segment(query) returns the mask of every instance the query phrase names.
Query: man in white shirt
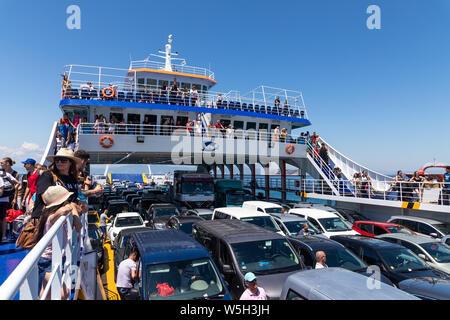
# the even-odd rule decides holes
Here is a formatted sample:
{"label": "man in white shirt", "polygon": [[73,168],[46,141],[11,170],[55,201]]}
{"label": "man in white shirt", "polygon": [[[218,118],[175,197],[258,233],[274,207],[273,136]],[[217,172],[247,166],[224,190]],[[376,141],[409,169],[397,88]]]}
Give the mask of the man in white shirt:
{"label": "man in white shirt", "polygon": [[[14,191],[15,186],[18,182],[11,174],[3,170],[0,177],[0,212],[1,242],[7,241],[6,232],[6,225],[7,227],[6,218],[6,212],[8,208],[10,199],[10,195],[5,195],[7,184],[7,182],[12,185]],[[5,179],[10,180],[5,182]]]}
{"label": "man in white shirt", "polygon": [[132,251],[127,259],[122,261],[119,265],[117,273],[117,280],[116,284],[117,290],[122,300],[126,300],[127,296],[129,296],[133,287],[133,283],[137,277],[137,267],[136,263],[138,260],[139,254],[137,250],[132,250]]}
{"label": "man in white shirt", "polygon": [[328,268],[328,267],[325,262],[326,262],[326,256],[325,252],[321,251],[317,251],[316,254],[316,262],[315,269],[324,268]]}

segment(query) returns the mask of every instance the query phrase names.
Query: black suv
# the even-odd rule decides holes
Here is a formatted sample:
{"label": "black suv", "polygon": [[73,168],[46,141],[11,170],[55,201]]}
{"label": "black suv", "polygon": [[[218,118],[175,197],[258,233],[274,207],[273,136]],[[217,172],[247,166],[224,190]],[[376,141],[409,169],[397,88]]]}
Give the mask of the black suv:
{"label": "black suv", "polygon": [[216,220],[206,220],[195,223],[193,229],[193,237],[208,250],[221,271],[233,299],[239,299],[245,289],[244,282],[244,277],[247,272],[252,272],[257,276],[259,285],[265,289],[267,297],[271,299],[279,299],[284,281],[288,276],[305,268],[300,258],[285,237],[250,223],[238,220],[231,220],[220,219]]}
{"label": "black suv", "polygon": [[390,279],[394,285],[398,286],[398,283],[403,280],[419,277],[430,277],[444,279],[450,279],[448,275],[442,272],[430,268],[424,261],[411,251],[402,246],[382,240],[374,238],[361,236],[333,236],[330,238],[342,244],[369,265],[377,265],[380,269],[381,273]]}
{"label": "black suv", "polygon": [[[367,270],[368,265],[339,242],[326,238],[314,236],[290,236],[288,239],[302,259],[307,268],[315,268],[316,262],[316,251],[324,251],[326,255],[326,264],[330,267],[340,267],[366,276],[370,276],[373,274]],[[393,283],[386,277],[382,275],[380,281],[390,285]]]}
{"label": "black suv", "polygon": [[150,206],[145,215],[145,220],[148,220],[149,222],[148,226],[154,229],[165,229],[171,217],[179,217],[180,213],[176,206],[172,204],[168,203],[155,203]]}

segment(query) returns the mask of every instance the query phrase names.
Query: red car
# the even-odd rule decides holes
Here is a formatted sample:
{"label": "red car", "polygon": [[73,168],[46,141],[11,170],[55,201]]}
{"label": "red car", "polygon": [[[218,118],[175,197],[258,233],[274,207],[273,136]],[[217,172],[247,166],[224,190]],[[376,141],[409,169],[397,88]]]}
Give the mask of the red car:
{"label": "red car", "polygon": [[392,223],[372,221],[357,221],[353,224],[352,229],[362,235],[372,237],[383,234],[388,233],[405,233],[410,235],[414,235],[415,233],[409,229],[401,225],[396,224]]}

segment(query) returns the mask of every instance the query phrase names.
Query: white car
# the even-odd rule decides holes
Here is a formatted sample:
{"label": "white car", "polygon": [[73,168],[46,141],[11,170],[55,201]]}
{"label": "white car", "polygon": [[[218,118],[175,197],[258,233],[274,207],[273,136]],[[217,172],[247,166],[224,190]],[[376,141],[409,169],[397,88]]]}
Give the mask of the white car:
{"label": "white car", "polygon": [[277,213],[282,213],[283,208],[281,205],[265,201],[246,201],[242,203],[242,208],[246,208],[252,210],[268,214]]}
{"label": "white car", "polygon": [[294,214],[306,219],[315,226],[318,230],[322,231],[324,235],[328,237],[338,235],[359,235],[356,231],[352,230],[343,219],[336,214],[330,211],[310,208],[294,208],[289,211],[290,214]]}
{"label": "white car", "polygon": [[147,222],[148,221],[143,221],[142,217],[136,212],[123,212],[125,213],[120,213],[116,215],[112,222],[107,225],[107,235],[113,244],[115,238],[121,230],[134,227],[145,227]]}
{"label": "white car", "polygon": [[192,209],[186,210],[186,215],[189,216],[198,216],[206,220],[211,220],[213,215],[214,209],[200,208],[196,209]]}

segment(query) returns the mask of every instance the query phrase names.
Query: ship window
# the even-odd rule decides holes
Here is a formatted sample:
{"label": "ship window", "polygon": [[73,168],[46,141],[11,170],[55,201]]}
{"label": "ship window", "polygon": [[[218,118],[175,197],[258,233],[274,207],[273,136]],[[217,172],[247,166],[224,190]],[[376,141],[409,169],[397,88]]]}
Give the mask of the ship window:
{"label": "ship window", "polygon": [[115,123],[119,123],[124,120],[123,115],[122,113],[110,113],[110,121],[113,120],[114,120]]}
{"label": "ship window", "polygon": [[143,133],[144,135],[155,134],[156,132],[156,128],[153,126],[156,126],[157,122],[157,116],[155,115],[150,115],[146,114],[145,116],[144,114],[144,119],[143,124],[145,124],[145,126],[143,126]]}
{"label": "ship window", "polygon": [[242,121],[234,121],[234,127],[235,131],[237,129],[243,129],[244,127],[244,122]]}
{"label": "ship window", "polygon": [[[180,87],[180,82],[177,81],[176,84],[179,89]],[[170,84],[169,88],[173,85],[174,81],[170,81]]]}
{"label": "ship window", "polygon": [[203,86],[203,92],[206,93],[208,89],[207,86]]}
{"label": "ship window", "polygon": [[127,122],[130,122],[131,120],[131,123],[136,124],[140,124],[140,114],[127,114]]}
{"label": "ship window", "polygon": [[256,123],[254,122],[247,122],[247,126],[246,130],[247,130],[251,129],[256,130]]}
{"label": "ship window", "polygon": [[219,121],[222,123],[222,124],[225,129],[231,122],[232,121],[228,120],[223,119]]}
{"label": "ship window", "polygon": [[143,92],[145,87],[145,79],[143,78],[138,78],[138,90],[139,92]]}
{"label": "ship window", "polygon": [[164,86],[168,86],[168,81],[164,80],[159,80],[158,84],[158,88],[163,88]]}
{"label": "ship window", "polygon": [[185,126],[186,125],[188,121],[188,117],[184,117],[178,116],[180,117],[177,117],[176,125],[177,127],[181,126]]}
{"label": "ship window", "polygon": [[172,126],[174,125],[174,121],[172,116],[161,116],[161,123],[160,134],[163,135],[170,135],[170,134],[172,131],[172,127],[169,126],[173,125]]}
{"label": "ship window", "polygon": [[147,83],[147,89],[153,90],[156,89],[157,84],[157,80],[155,79],[146,79]]}
{"label": "ship window", "polygon": [[268,124],[266,123],[259,123],[259,130],[266,130],[266,132],[268,128]]}
{"label": "ship window", "polygon": [[198,84],[194,84],[192,85],[196,87],[194,88],[196,88],[198,92],[200,92],[202,87],[200,87],[202,86]]}
{"label": "ship window", "polygon": [[182,83],[181,85],[181,89],[183,90],[185,89],[190,90],[191,84],[189,83]]}

